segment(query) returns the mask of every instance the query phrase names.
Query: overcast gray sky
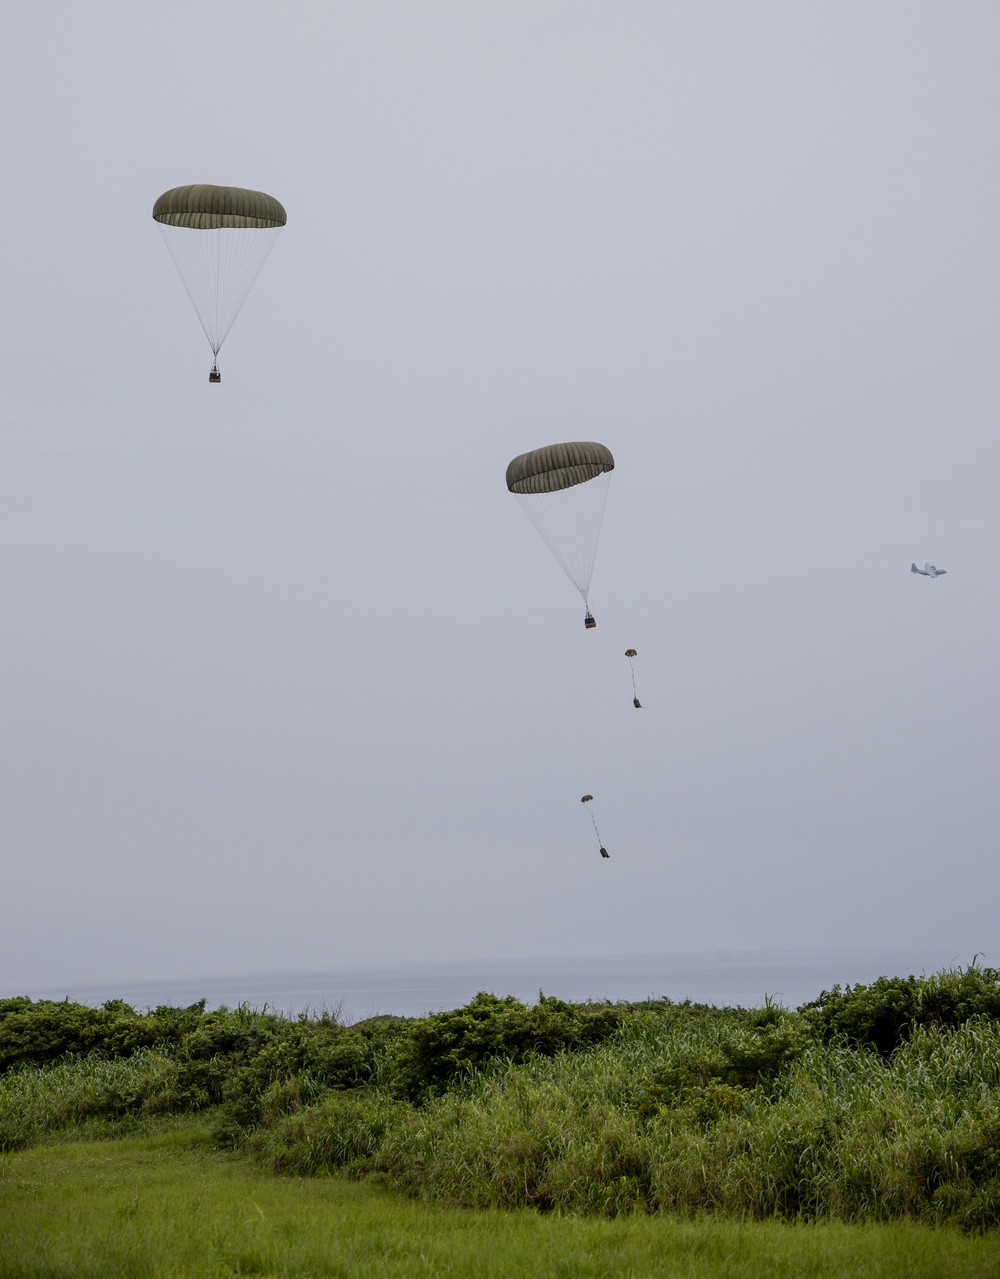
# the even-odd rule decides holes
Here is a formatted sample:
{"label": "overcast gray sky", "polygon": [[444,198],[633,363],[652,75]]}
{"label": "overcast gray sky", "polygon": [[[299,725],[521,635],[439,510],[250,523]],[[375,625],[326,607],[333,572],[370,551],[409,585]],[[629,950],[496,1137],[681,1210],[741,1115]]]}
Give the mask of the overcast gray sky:
{"label": "overcast gray sky", "polygon": [[[0,246],[0,723],[0,994],[47,981],[248,972],[432,958],[943,942],[998,962],[998,304],[1000,9],[991,1],[396,3],[8,3],[0,65],[6,233]],[[162,190],[192,181],[254,187],[283,201],[289,222],[222,351],[223,385],[208,386],[211,353],[149,212]],[[617,457],[591,596],[599,628],[585,632],[580,600],[503,483],[510,457],[539,445],[575,438],[604,441]],[[588,790],[612,860],[601,861],[578,796]],[[633,710],[625,647],[636,647],[641,712]],[[910,575],[926,558],[949,570],[939,582]]]}

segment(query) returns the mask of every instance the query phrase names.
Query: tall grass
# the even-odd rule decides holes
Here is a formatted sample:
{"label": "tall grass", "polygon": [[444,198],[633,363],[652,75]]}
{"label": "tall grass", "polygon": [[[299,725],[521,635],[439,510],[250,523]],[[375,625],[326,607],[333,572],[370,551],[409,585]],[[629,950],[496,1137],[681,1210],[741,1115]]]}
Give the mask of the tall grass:
{"label": "tall grass", "polygon": [[68,1059],[51,1066],[17,1070],[0,1077],[0,1151],[26,1148],[47,1134],[58,1131],[64,1134],[89,1121],[101,1121],[111,1134],[129,1126],[120,1122],[130,1116],[174,1113],[195,1108],[190,1093],[178,1087],[181,1073],[177,1062],[149,1048],[124,1059],[104,1059],[95,1055]]}
{"label": "tall grass", "polygon": [[[953,1030],[918,1029],[889,1061],[874,1051],[808,1043],[772,1075],[748,1087],[725,1075],[733,1055],[733,1027],[718,1023],[657,1028],[654,1021],[627,1026],[618,1039],[582,1053],[480,1070],[460,1088],[417,1108],[377,1091],[334,1096],[258,1129],[248,1141],[278,1171],[313,1173],[342,1167],[357,1176],[376,1174],[414,1195],[477,1207],[533,1207],[607,1216],[638,1211],[809,1220],[879,1221],[901,1216],[983,1230],[1000,1224],[1000,1026],[978,1019]],[[755,1035],[762,1042],[782,1032],[772,1030]]]}

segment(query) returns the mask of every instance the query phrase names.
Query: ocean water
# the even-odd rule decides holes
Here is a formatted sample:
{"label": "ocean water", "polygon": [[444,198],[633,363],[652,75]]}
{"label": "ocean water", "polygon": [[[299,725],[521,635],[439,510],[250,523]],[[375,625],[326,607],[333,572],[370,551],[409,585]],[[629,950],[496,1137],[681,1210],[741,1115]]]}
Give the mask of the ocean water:
{"label": "ocean water", "polygon": [[[974,953],[947,946],[865,949],[683,952],[652,954],[553,957],[437,962],[424,961],[380,967],[346,967],[325,971],[188,978],[166,981],[49,985],[43,988],[1,991],[0,996],[26,994],[34,998],[68,998],[93,1005],[118,997],[140,1010],[159,1005],[187,1006],[205,997],[209,1008],[245,1004],[291,1015],[306,1011],[336,1011],[344,1021],[355,1021],[381,1012],[411,1016],[463,1006],[480,991],[513,996],[531,1004],[541,992],[571,1001],[599,1000],[630,1001],[664,997],[718,1005],[760,1007],[768,997],[792,1009],[834,986],[869,982],[881,975],[921,974],[972,961]],[[996,964],[987,954],[980,962]]]}

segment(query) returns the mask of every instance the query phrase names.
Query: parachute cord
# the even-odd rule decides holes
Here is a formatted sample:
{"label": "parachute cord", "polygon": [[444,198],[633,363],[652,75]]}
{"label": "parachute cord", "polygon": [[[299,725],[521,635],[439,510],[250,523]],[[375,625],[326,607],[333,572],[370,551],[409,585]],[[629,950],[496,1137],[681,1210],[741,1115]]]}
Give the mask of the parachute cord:
{"label": "parachute cord", "polygon": [[[219,329],[219,317],[221,293],[221,278],[220,263],[222,246],[220,237],[215,237],[215,303],[214,308],[215,316],[213,330],[217,333]],[[214,347],[214,355],[218,355],[218,347]]]}
{"label": "parachute cord", "polygon": [[589,593],[611,473],[605,472],[589,481],[554,493],[515,495],[562,568],[589,606]]}
{"label": "parachute cord", "polygon": [[591,819],[597,838],[598,838],[599,846],[603,847],[603,845],[593,813],[590,813]]}
{"label": "parachute cord", "polygon": [[638,708],[640,704],[637,694],[634,661],[634,657],[626,654],[629,662],[632,680],[634,705]]}
{"label": "parachute cord", "polygon": [[210,231],[161,225],[160,231],[215,356],[217,356],[252,286],[274,245],[278,228],[224,228]]}

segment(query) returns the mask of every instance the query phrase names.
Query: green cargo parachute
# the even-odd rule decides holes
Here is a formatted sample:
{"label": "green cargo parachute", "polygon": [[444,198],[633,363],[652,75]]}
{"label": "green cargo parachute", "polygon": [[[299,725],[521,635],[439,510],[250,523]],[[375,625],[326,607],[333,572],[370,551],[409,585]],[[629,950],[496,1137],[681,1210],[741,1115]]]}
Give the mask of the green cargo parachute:
{"label": "green cargo parachute", "polygon": [[506,468],[507,489],[515,495],[559,563],[582,596],[585,604],[585,627],[591,629],[597,625],[590,608],[589,593],[614,458],[608,448],[601,443],[578,441],[546,446],[515,457]]}
{"label": "green cargo parachute", "polygon": [[162,194],[154,204],[152,215],[159,227],[213,351],[214,359],[209,381],[219,383],[218,353],[286,221],[286,211],[276,199],[262,192],[234,187],[201,184],[176,187]]}
{"label": "green cargo parachute", "polygon": [[633,698],[633,706],[637,709],[641,708],[641,703],[638,698],[636,689],[634,660],[638,655],[636,649],[630,648],[625,651],[625,655],[629,661],[632,676]]}
{"label": "green cargo parachute", "polygon": [[[598,842],[600,855],[604,859],[609,859],[610,855],[603,845],[592,809],[587,808]],[[581,803],[588,806],[593,800],[594,796],[590,794],[586,794],[581,797]]]}

